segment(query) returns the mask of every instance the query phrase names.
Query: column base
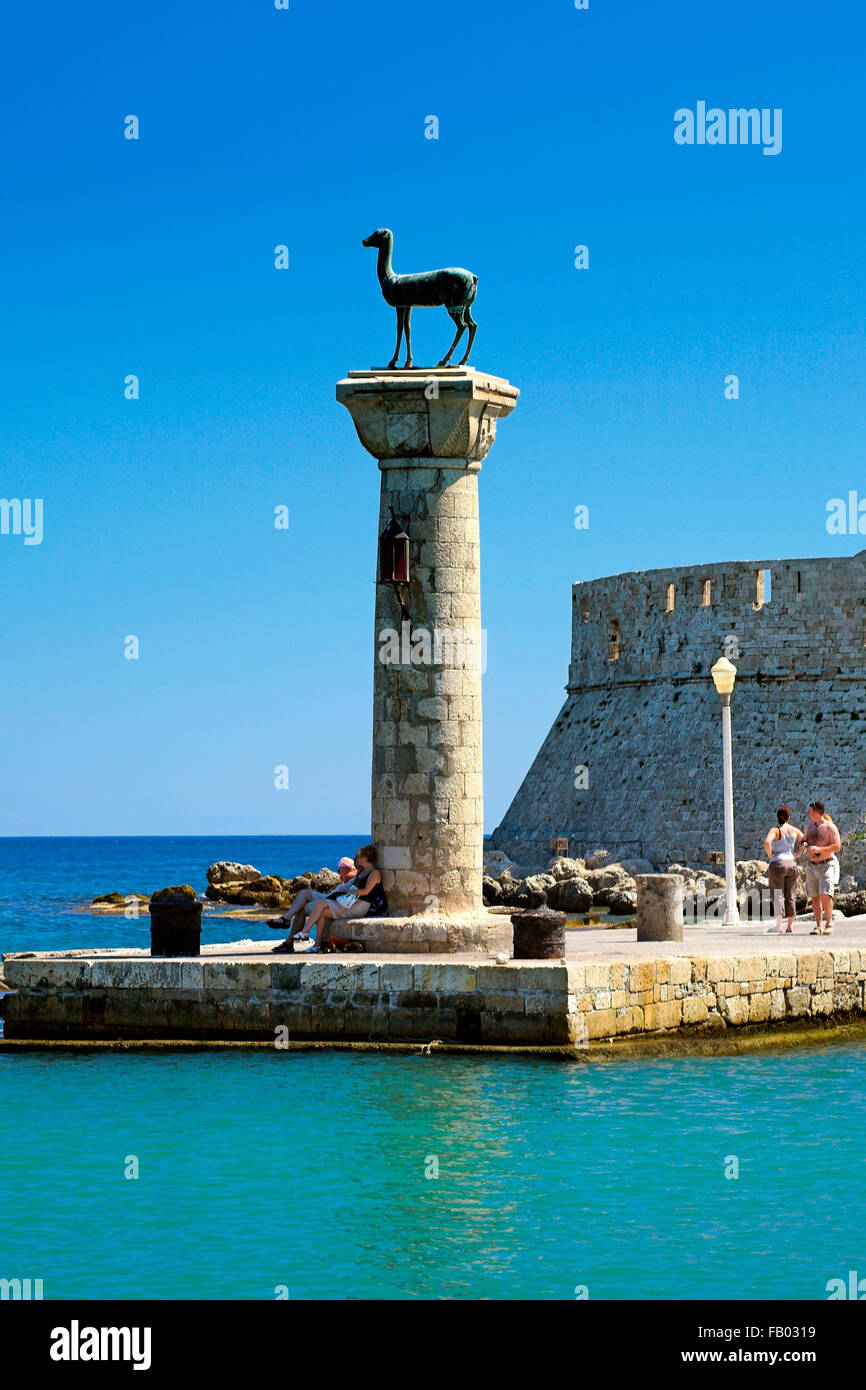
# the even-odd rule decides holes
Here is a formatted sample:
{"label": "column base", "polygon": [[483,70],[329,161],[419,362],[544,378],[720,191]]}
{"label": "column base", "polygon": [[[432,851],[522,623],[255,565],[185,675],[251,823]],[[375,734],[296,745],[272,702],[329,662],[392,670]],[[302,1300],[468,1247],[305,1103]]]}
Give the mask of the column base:
{"label": "column base", "polygon": [[469,915],[434,918],[422,915],[336,921],[333,930],[333,935],[362,942],[367,951],[386,953],[454,953],[465,952],[486,955],[505,953],[510,957],[513,945],[513,930],[509,915],[484,912]]}

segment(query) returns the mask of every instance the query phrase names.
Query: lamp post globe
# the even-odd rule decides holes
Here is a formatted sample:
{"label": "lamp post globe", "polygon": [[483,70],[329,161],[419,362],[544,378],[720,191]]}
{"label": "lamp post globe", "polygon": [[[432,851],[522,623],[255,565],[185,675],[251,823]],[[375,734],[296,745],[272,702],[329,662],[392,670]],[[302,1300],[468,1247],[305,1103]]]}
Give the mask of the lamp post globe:
{"label": "lamp post globe", "polygon": [[723,655],[714,665],[711,669],[711,673],[718,695],[723,696],[732,694],[737,673],[737,668]]}

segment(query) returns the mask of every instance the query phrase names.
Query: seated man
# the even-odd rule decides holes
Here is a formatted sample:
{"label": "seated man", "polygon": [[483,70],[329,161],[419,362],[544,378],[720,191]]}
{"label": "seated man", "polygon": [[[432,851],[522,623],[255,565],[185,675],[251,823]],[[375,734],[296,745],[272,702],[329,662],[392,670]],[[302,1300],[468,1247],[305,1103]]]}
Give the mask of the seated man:
{"label": "seated man", "polygon": [[316,944],[310,949],[310,953],[319,953],[325,947],[333,922],[372,916],[387,916],[387,902],[377,864],[378,856],[375,846],[367,845],[358,851],[354,859],[359,869],[351,885],[347,885],[348,891],[342,887],[324,900],[314,904],[310,912],[310,926],[316,926]]}
{"label": "seated man", "polygon": [[307,888],[300,891],[295,897],[286,913],[281,917],[269,920],[268,925],[276,929],[290,928],[289,936],[273,950],[278,953],[283,952],[289,953],[293,951],[294,938],[308,939],[308,932],[306,924],[306,916],[316,902],[329,902],[339,893],[344,893],[348,885],[353,885],[357,870],[356,862],[347,857],[342,857],[338,864],[339,885],[326,894]]}

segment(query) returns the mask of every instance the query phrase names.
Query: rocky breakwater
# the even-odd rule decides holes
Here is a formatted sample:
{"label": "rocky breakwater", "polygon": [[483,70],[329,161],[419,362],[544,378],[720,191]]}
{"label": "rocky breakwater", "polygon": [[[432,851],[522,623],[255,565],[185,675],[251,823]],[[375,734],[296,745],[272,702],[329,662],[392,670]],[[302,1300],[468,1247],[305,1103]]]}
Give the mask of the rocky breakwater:
{"label": "rocky breakwater", "polygon": [[595,908],[617,917],[628,917],[636,911],[636,891],[635,874],[654,871],[648,861],[635,859],[609,865],[602,854],[586,860],[555,856],[546,867],[535,865],[517,865],[499,850],[485,854],[483,886],[484,903],[490,906],[525,908],[529,906],[532,893],[544,891],[550,908],[580,916]]}
{"label": "rocky breakwater", "polygon": [[[620,919],[636,913],[636,874],[660,872],[679,875],[683,880],[685,921],[688,925],[721,921],[725,910],[725,879],[716,866],[710,867],[693,863],[656,864],[640,858],[613,862],[604,849],[585,859],[558,856],[545,865],[519,865],[500,850],[484,853],[483,899],[491,907],[527,909],[534,891],[545,891],[549,907],[577,916],[604,909],[606,914]],[[736,861],[735,872],[740,916],[744,921],[772,918],[773,912],[766,860]],[[866,913],[866,888],[861,888],[852,874],[843,874],[834,905],[845,917]],[[798,877],[797,911],[801,914],[811,911],[805,889],[805,869],[801,864]]]}

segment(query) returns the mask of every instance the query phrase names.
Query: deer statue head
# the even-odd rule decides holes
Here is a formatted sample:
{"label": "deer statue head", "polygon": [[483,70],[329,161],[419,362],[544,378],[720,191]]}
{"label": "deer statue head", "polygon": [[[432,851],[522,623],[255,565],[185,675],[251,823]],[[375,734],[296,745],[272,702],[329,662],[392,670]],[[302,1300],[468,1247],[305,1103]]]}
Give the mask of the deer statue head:
{"label": "deer statue head", "polygon": [[393,235],[389,228],[379,228],[361,242],[364,247],[374,247],[380,249],[393,242]]}

